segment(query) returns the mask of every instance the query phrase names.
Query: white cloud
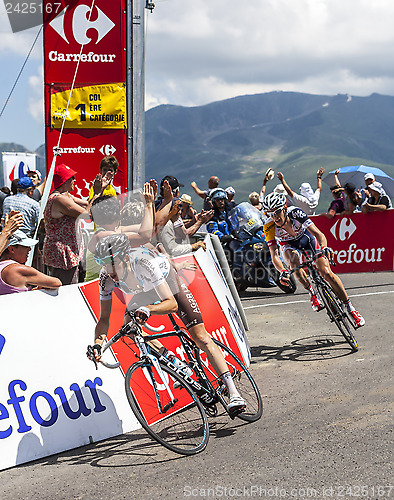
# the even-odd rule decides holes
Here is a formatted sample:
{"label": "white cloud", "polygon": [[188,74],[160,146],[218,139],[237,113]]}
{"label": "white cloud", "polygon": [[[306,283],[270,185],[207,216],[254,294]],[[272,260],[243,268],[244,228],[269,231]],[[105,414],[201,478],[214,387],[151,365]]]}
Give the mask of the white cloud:
{"label": "white cloud", "polygon": [[30,92],[28,108],[30,114],[39,124],[44,125],[44,104],[43,65],[40,65],[38,69],[38,74],[30,76],[28,81],[30,89]]}
{"label": "white cloud", "polygon": [[196,0],[192,2],[174,0],[158,3],[153,15],[148,14],[147,28],[146,85],[149,96],[146,103],[200,104],[241,94],[264,92],[272,90],[290,90],[323,94],[350,93],[364,96],[374,92],[394,94],[394,31],[392,27],[394,4],[391,0],[346,0],[265,0],[258,2],[240,2],[233,0]]}

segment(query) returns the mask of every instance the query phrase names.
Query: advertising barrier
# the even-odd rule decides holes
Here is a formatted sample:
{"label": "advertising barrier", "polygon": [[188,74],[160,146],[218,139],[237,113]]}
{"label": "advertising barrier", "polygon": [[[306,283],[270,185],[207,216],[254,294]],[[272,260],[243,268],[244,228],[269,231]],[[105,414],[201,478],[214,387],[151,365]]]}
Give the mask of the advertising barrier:
{"label": "advertising barrier", "polygon": [[311,219],[326,236],[329,246],[334,249],[336,265],[335,272],[342,273],[394,271],[394,240],[393,236],[394,222],[394,208],[383,212],[357,213],[350,216],[336,216],[330,220],[324,216],[312,216]]}
{"label": "advertising barrier", "polygon": [[[86,347],[93,342],[94,327],[100,310],[97,280],[86,284],[62,286],[57,292],[40,290],[0,297],[3,311],[10,311],[3,314],[0,329],[0,470],[131,431],[140,427],[127,401],[124,386],[124,373],[136,359],[131,350],[122,342],[116,343],[109,354],[111,364],[118,358],[122,369],[108,369],[100,365],[98,371],[86,357]],[[229,347],[249,366],[250,355],[244,330],[238,309],[227,285],[208,236],[206,253],[201,249],[191,255],[178,258],[179,263],[185,260],[196,265],[197,269],[180,271],[181,279],[188,285],[198,301],[208,332]],[[113,298],[109,338],[122,326],[126,298],[120,293]],[[180,359],[186,359],[177,339],[171,338],[162,342],[169,349],[173,350]],[[173,329],[167,317],[153,315],[148,322],[155,326],[164,325],[167,331]],[[144,399],[143,385],[138,398]]]}
{"label": "advertising barrier", "polygon": [[0,297],[3,312],[0,330],[0,470],[130,431],[139,427],[125,396],[123,376],[119,370],[95,370],[94,365],[86,359],[86,347],[92,340],[95,322],[79,290],[78,284],[62,287],[56,292],[34,291],[8,295]]}

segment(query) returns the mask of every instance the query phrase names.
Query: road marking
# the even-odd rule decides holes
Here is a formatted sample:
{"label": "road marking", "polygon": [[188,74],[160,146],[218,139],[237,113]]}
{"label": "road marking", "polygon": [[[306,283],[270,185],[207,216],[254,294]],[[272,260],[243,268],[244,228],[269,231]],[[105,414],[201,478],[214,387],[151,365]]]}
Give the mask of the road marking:
{"label": "road marking", "polygon": [[[279,302],[277,303],[263,304],[243,307],[244,310],[263,307],[267,307],[284,305],[302,303],[308,303],[311,301],[307,300],[298,300],[296,301]],[[369,293],[358,294],[348,296],[351,298],[355,297],[359,297],[384,294],[393,293],[394,293],[394,289],[393,291],[369,292]]]}

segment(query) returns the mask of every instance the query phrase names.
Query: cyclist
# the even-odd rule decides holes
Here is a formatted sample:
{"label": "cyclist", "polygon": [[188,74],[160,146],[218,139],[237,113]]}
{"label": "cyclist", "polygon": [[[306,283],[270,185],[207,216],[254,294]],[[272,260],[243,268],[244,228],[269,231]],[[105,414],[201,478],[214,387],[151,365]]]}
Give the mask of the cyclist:
{"label": "cyclist", "polygon": [[[358,328],[364,326],[365,320],[353,306],[339,277],[330,268],[329,261],[333,256],[333,250],[327,246],[327,240],[325,236],[302,210],[293,206],[287,207],[286,197],[282,194],[273,192],[266,196],[263,201],[263,209],[268,217],[263,229],[273,262],[277,270],[281,273],[280,279],[283,284],[289,281],[289,274],[283,265],[279,257],[278,242],[283,256],[291,269],[295,267],[301,263],[300,252],[305,253],[311,256],[321,251],[323,255],[316,262],[317,269],[321,275],[332,287],[337,296],[344,304],[354,319]],[[300,270],[295,272],[297,278],[303,287],[309,291],[313,310],[318,312],[324,307],[312,286],[304,270]]]}
{"label": "cyclist", "polygon": [[[95,345],[93,346],[97,360],[100,359],[101,348],[108,331],[112,300],[112,294],[115,288],[119,288],[123,293],[134,294],[126,308],[125,323],[129,322],[131,317],[135,317],[140,324],[144,324],[151,315],[161,315],[177,312],[198,347],[206,353],[209,361],[227,388],[230,396],[230,401],[227,409],[230,414],[242,412],[246,405],[235,386],[223,355],[206,330],[202,318],[197,302],[185,284],[178,279],[167,257],[154,249],[141,246],[137,248],[131,248],[127,236],[118,233],[106,236],[98,241],[95,251],[95,258],[98,264],[102,265],[99,280],[100,302],[101,308],[100,317],[95,330]],[[160,352],[165,351],[165,347],[160,344]]]}

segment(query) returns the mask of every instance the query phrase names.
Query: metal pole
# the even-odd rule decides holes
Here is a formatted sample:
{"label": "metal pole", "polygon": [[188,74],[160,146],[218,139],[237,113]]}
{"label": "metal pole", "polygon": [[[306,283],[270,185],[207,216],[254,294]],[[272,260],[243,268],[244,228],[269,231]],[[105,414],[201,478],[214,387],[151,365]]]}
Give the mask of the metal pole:
{"label": "metal pole", "polygon": [[133,0],[126,0],[126,52],[127,69],[126,76],[126,85],[127,107],[127,173],[128,189],[130,192],[133,188],[133,113],[133,23],[132,19],[133,5]]}
{"label": "metal pole", "polygon": [[127,0],[132,2],[132,10],[133,14],[132,27],[132,94],[131,98],[132,106],[131,114],[132,125],[129,130],[132,132],[132,151],[129,157],[131,161],[129,164],[129,189],[136,189],[142,188],[145,177],[145,112],[144,108],[145,92],[145,49],[144,30],[145,0]]}

